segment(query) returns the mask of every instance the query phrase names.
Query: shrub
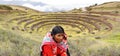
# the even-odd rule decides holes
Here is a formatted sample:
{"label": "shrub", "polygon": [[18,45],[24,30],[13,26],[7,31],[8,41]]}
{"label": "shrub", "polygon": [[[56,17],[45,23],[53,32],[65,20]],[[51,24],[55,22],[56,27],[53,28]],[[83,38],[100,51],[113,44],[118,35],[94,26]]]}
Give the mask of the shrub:
{"label": "shrub", "polygon": [[0,5],[0,9],[7,10],[13,10],[10,6],[4,5]]}
{"label": "shrub", "polygon": [[89,7],[86,7],[87,12],[88,11],[91,11],[93,9]]}

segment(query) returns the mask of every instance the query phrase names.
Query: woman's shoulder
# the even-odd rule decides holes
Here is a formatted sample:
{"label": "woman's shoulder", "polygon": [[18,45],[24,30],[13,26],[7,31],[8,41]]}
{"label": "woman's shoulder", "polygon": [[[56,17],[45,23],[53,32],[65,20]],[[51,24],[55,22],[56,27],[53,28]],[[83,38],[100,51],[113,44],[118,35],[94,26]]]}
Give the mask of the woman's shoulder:
{"label": "woman's shoulder", "polygon": [[51,45],[44,45],[41,47],[51,47]]}
{"label": "woman's shoulder", "polygon": [[54,44],[50,43],[46,44],[42,45],[44,46],[56,46]]}

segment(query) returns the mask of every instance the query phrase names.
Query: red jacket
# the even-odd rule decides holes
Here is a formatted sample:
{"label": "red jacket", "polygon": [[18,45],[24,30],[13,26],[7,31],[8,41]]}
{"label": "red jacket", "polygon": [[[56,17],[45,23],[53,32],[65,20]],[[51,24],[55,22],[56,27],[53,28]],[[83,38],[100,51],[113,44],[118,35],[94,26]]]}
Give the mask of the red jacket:
{"label": "red jacket", "polygon": [[40,48],[42,52],[42,54],[41,52],[42,56],[67,56],[66,52],[68,51],[66,51],[68,47],[66,39],[64,40],[60,43],[56,43],[52,38],[51,33],[47,33],[47,34],[44,38],[42,44]]}
{"label": "red jacket", "polygon": [[[67,56],[66,52],[61,50],[59,47],[57,47],[49,45],[44,45],[42,48],[42,55],[45,56]],[[55,50],[55,48],[56,48],[56,49]],[[56,51],[58,52],[55,52]]]}

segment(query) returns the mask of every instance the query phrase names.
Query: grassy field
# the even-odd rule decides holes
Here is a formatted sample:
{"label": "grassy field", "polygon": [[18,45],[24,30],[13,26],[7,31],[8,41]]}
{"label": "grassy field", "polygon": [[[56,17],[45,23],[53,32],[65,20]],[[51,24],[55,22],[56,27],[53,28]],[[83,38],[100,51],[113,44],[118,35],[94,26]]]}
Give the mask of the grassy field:
{"label": "grassy field", "polygon": [[[64,28],[66,33],[67,33],[69,38],[68,39],[69,48],[71,56],[120,56],[120,24],[119,26],[120,20],[120,16],[117,16],[120,15],[120,7],[119,9],[115,7],[114,9],[112,8],[106,9],[106,7],[109,6],[105,4],[110,4],[111,3],[107,3],[102,5],[95,6],[92,11],[91,14],[89,17],[86,15],[90,15],[84,12],[75,13],[67,12],[51,13],[41,12],[37,12],[32,9],[27,8],[19,6],[15,6],[11,5],[9,6],[13,8],[13,10],[9,10],[8,12],[1,12],[3,9],[0,12],[0,56],[39,56],[40,52],[39,48],[41,44],[43,38],[46,33],[51,30],[52,27],[56,25],[60,25]],[[97,20],[95,19],[93,21],[90,21],[96,23],[101,28],[100,31],[96,30],[94,30],[95,26],[91,24],[92,23],[88,24],[90,22],[87,21],[93,17],[91,15],[95,18],[98,18],[94,16],[96,16],[100,17]],[[75,15],[73,14],[78,14],[82,15],[86,18],[88,17],[89,19],[87,20],[79,19],[82,21],[76,21],[72,19]],[[39,26],[34,24],[38,23],[38,21],[44,24],[50,24],[52,25],[48,25],[42,26],[37,32],[36,28]],[[114,15],[103,13],[102,15],[99,13],[98,12],[111,12],[111,11],[108,10],[112,10],[112,12],[113,13],[113,11],[118,11],[117,15],[116,13],[113,14]],[[88,29],[80,25],[76,23],[83,23],[89,26]],[[109,23],[112,24],[112,30],[108,31],[103,29],[107,29],[105,28],[108,27],[110,28]],[[25,24],[31,20],[37,20],[25,26]],[[56,24],[58,23],[53,21],[58,20],[62,21],[66,21],[65,22],[58,22],[62,24]],[[78,28],[74,26],[75,25],[76,25],[82,28],[84,31],[79,30]],[[98,16],[105,16],[107,17],[107,19],[106,21],[101,17]],[[68,21],[63,19],[68,17],[72,17],[68,19],[70,20]],[[91,28],[93,32],[92,33],[87,30],[90,28]],[[113,3],[119,5],[120,4],[118,1],[117,3]],[[100,25],[99,24],[100,19],[102,24]],[[31,29],[33,25],[34,25],[33,30]],[[69,22],[73,22],[72,23],[66,24]],[[62,18],[58,18],[61,17],[62,17],[63,15],[64,17]],[[107,22],[107,23],[102,22],[104,21]],[[24,26],[25,27],[27,28],[25,30]],[[72,24],[74,22],[74,24],[73,26]],[[51,24],[53,23],[57,23],[55,24]],[[103,11],[102,9],[103,9],[105,10]],[[27,18],[28,20],[28,21],[26,20]],[[87,22],[88,22],[88,23],[84,23]],[[101,8],[99,7],[103,7]],[[88,10],[87,12],[89,12]],[[96,10],[97,12],[96,14]],[[65,17],[64,15],[66,15]],[[56,18],[54,19],[52,18]],[[86,22],[83,22],[84,21]],[[96,33],[93,33],[94,32]]]}

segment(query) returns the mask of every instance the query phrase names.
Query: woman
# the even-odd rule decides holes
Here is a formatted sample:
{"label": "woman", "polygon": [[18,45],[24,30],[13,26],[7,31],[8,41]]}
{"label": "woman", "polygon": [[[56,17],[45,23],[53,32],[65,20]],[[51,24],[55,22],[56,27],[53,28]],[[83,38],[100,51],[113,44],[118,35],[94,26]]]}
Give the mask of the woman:
{"label": "woman", "polygon": [[44,37],[43,42],[41,46],[41,56],[70,56],[68,49],[67,41],[67,37],[65,33],[63,28],[60,26],[55,26],[52,30],[51,34],[50,32],[48,33],[46,33],[48,34]]}

